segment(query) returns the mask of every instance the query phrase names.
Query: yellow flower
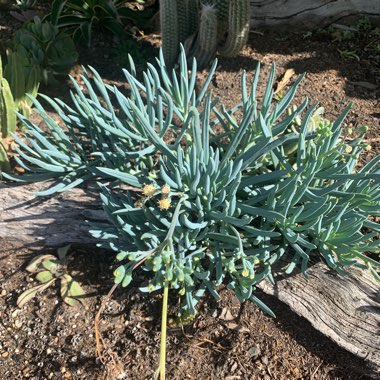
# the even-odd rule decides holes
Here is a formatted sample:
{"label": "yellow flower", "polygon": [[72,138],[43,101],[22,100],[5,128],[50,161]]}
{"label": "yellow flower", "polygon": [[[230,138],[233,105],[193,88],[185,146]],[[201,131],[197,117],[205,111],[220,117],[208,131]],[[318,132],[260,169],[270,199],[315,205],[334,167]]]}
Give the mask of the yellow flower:
{"label": "yellow flower", "polygon": [[347,145],[345,149],[345,152],[349,154],[350,153],[351,153],[353,149],[352,147],[353,146]]}
{"label": "yellow flower", "polygon": [[143,194],[148,197],[153,197],[157,190],[152,184],[145,184],[143,188]]}
{"label": "yellow flower", "polygon": [[163,198],[158,201],[158,205],[161,211],[164,210],[168,210],[170,208],[171,204],[171,202],[169,198]]}
{"label": "yellow flower", "polygon": [[170,191],[171,190],[169,185],[165,184],[166,185],[162,186],[161,191],[164,196],[165,196],[169,195]]}
{"label": "yellow flower", "polygon": [[367,151],[371,151],[372,147],[369,143],[367,146],[366,144],[365,150]]}
{"label": "yellow flower", "polygon": [[246,269],[245,268],[242,272],[242,276],[244,277],[248,277],[249,275],[249,271]]}

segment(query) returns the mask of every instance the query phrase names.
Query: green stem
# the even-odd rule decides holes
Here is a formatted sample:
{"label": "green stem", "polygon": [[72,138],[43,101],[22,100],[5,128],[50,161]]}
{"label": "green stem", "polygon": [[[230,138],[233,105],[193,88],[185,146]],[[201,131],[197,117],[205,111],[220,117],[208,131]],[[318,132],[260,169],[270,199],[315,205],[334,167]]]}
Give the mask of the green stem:
{"label": "green stem", "polygon": [[167,318],[168,302],[168,298],[169,282],[166,278],[165,283],[163,296],[162,315],[161,329],[160,350],[160,357],[159,366],[160,380],[165,380],[166,360],[166,346],[167,324]]}

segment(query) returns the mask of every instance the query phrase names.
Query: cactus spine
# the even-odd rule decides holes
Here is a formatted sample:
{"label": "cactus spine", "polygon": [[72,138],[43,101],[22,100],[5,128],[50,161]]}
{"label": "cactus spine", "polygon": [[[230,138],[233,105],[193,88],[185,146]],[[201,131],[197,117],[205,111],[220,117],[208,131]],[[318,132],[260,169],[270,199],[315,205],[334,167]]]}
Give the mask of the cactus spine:
{"label": "cactus spine", "polygon": [[249,29],[249,14],[250,4],[249,0],[161,0],[160,11],[162,40],[162,44],[165,60],[169,66],[173,66],[178,58],[179,50],[179,42],[183,42],[189,57],[196,57],[199,61],[201,67],[206,66],[218,52],[222,55],[230,57],[237,55],[247,41]]}

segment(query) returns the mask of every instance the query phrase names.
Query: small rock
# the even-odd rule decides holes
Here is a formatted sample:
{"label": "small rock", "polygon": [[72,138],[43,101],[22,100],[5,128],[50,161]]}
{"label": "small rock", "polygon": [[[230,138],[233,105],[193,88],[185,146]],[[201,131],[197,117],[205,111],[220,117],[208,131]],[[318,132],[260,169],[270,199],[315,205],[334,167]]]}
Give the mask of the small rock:
{"label": "small rock", "polygon": [[3,352],[1,355],[2,358],[6,360],[9,358],[9,352]]}
{"label": "small rock", "polygon": [[16,320],[14,324],[16,328],[20,328],[23,324],[23,322],[19,320]]}
{"label": "small rock", "polygon": [[234,319],[234,316],[233,316],[228,308],[223,308],[219,316],[219,319],[226,320],[224,321],[229,321]]}
{"label": "small rock", "polygon": [[261,359],[261,360],[264,365],[268,365],[269,361],[269,360],[267,356],[263,356]]}
{"label": "small rock", "polygon": [[255,358],[259,356],[261,352],[260,347],[256,345],[254,346],[252,346],[248,351],[248,356],[251,358]]}
{"label": "small rock", "polygon": [[17,309],[13,311],[11,315],[12,317],[13,318],[14,318],[19,314],[20,310],[18,309]]}
{"label": "small rock", "polygon": [[25,368],[24,368],[22,372],[24,377],[30,377],[30,369],[31,368],[27,367]]}
{"label": "small rock", "polygon": [[6,296],[7,292],[5,289],[2,289],[0,293],[1,298],[2,297]]}

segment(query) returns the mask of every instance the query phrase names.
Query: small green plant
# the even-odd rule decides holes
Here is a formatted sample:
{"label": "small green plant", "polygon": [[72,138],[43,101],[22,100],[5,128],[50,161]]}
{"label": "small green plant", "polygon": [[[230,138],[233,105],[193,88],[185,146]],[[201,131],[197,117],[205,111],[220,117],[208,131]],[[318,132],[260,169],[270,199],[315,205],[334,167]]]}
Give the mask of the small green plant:
{"label": "small green plant", "polygon": [[344,275],[352,266],[370,271],[379,280],[379,263],[369,256],[371,252],[378,252],[380,227],[376,220],[380,206],[379,155],[360,168],[355,168],[361,153],[367,146],[363,141],[365,130],[348,142],[341,138],[342,126],[350,106],[332,123],[322,117],[322,110],[308,104],[307,100],[295,107],[291,105],[303,76],[298,78],[280,100],[274,103],[275,66],[271,69],[262,97],[256,98],[260,69],[259,64],[250,87],[244,71],[241,78],[241,102],[230,110],[219,104],[219,99],[213,97],[209,87],[217,64],[216,60],[203,86],[196,87],[197,64],[195,59],[189,72],[185,51],[181,51],[179,73],[169,71],[161,51],[157,69],[150,64],[141,81],[137,79],[133,59],[130,71],[123,70],[131,92],[127,96],[114,86],[106,85],[93,68],[81,78],[87,89],[81,89],[74,80],[73,107],[43,96],[61,117],[64,126],[51,119],[36,99],[35,106],[48,127],[44,131],[21,116],[27,130],[26,141],[15,137],[18,144],[18,163],[31,173],[20,177],[5,176],[18,181],[35,181],[55,179],[56,183],[39,194],[46,195],[68,190],[87,181],[96,180],[104,208],[110,218],[110,223],[93,226],[91,234],[100,240],[100,245],[110,247],[116,255],[115,283],[124,287],[130,284],[137,268],[143,268],[144,280],[139,286],[142,292],[163,291],[162,339],[159,371],[162,380],[165,376],[165,341],[168,292],[178,294],[182,301],[181,320],[190,320],[195,314],[199,300],[207,291],[219,299],[218,289],[223,284],[233,291],[241,302],[251,300],[268,313],[275,315],[255,294],[256,285],[266,278],[274,283],[277,274],[291,274],[297,266],[307,276],[308,268],[314,260],[321,259],[332,269]]}
{"label": "small green plant", "polygon": [[59,29],[48,21],[42,21],[39,17],[35,17],[32,21],[28,22],[20,29],[16,32],[13,41],[13,50],[17,53],[25,57],[34,65],[40,66],[40,80],[46,84],[54,82],[58,76],[67,74],[77,59],[78,55],[73,42],[70,36],[64,32],[57,30]]}
{"label": "small green plant", "polygon": [[197,58],[199,67],[205,67],[214,59],[217,52],[222,55],[230,57],[237,55],[247,41],[249,29],[249,15],[250,5],[248,0],[211,0],[207,2],[202,2],[198,0],[162,0],[160,4],[160,14],[162,41],[162,46],[166,63],[171,66],[177,62],[180,51],[180,43],[184,44],[188,56]]}
{"label": "small green plant", "polygon": [[70,245],[57,249],[58,258],[53,255],[41,255],[32,260],[26,269],[29,273],[36,274],[35,279],[42,284],[33,287],[23,292],[18,298],[17,305],[21,307],[34,298],[37,294],[51,286],[58,280],[60,281],[60,294],[64,302],[70,306],[77,307],[84,305],[84,299],[86,294],[78,282],[73,279],[67,272],[66,265],[66,258]]}
{"label": "small green plant", "polygon": [[340,50],[339,48],[337,49],[341,57],[347,59],[357,59],[355,60],[360,61],[360,58],[356,52],[357,51],[351,51],[346,49],[344,50]]}

